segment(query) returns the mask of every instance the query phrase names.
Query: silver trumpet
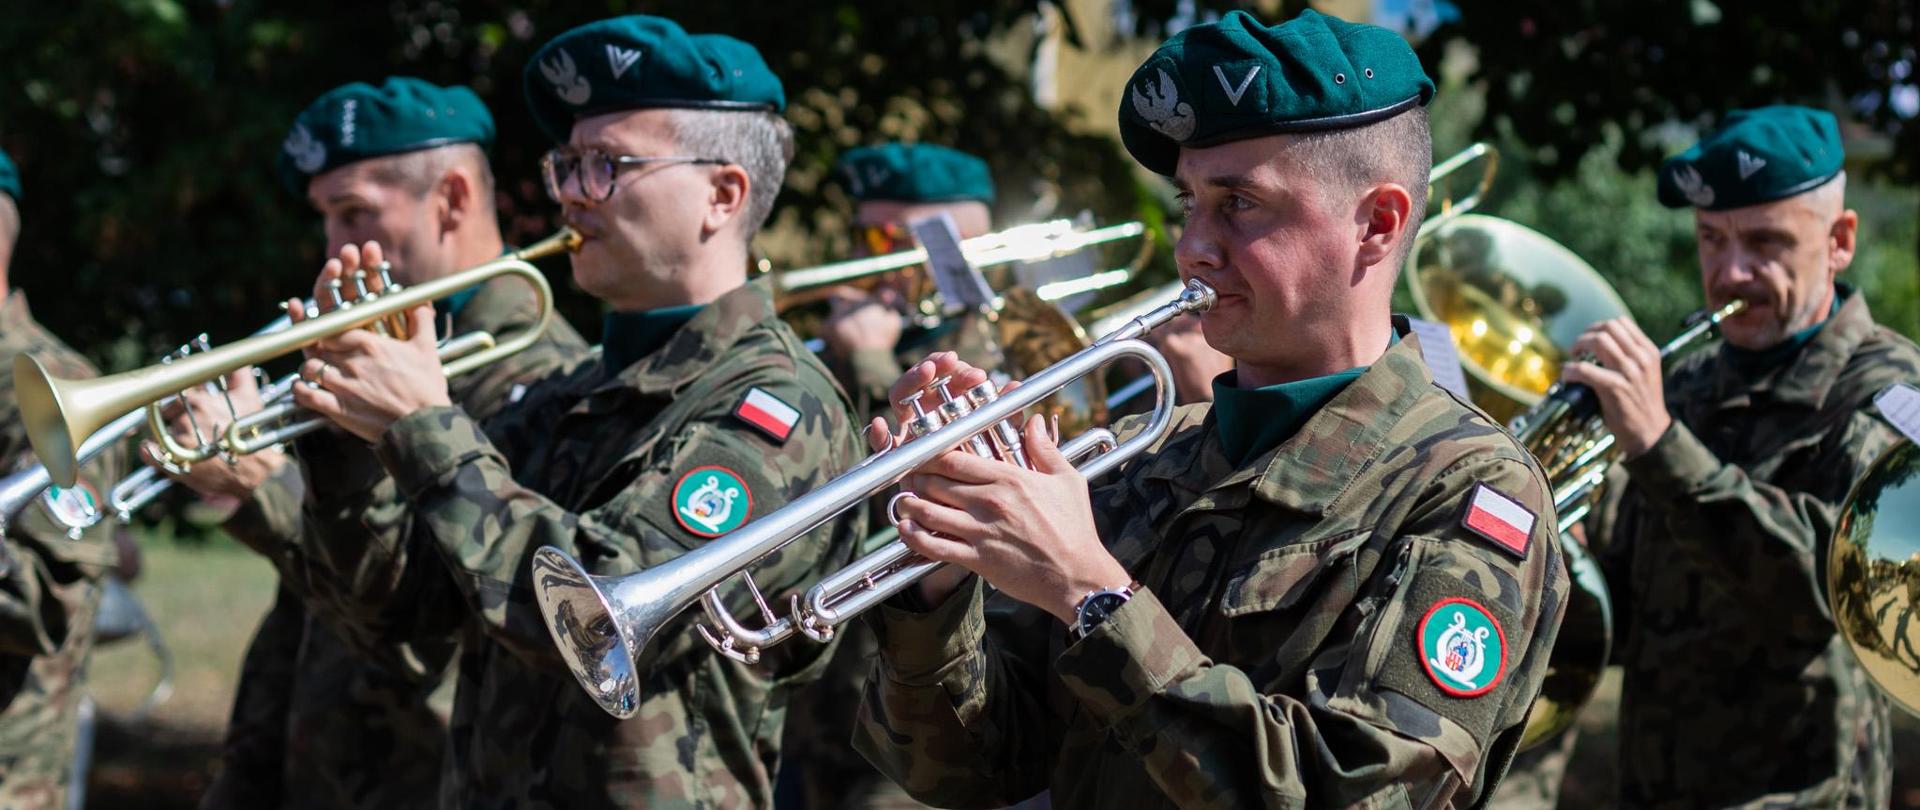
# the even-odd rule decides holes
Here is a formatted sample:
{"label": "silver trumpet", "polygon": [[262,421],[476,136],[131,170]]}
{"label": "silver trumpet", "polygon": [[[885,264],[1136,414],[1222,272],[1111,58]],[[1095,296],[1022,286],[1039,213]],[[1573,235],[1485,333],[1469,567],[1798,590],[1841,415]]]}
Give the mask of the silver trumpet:
{"label": "silver trumpet", "polygon": [[[790,639],[797,632],[821,643],[831,640],[838,625],[896,593],[943,565],[918,556],[898,540],[864,556],[800,594],[790,595],[788,615],[776,619],[747,569],[850,508],[864,508],[868,500],[941,454],[958,448],[1015,463],[1024,463],[1017,417],[1027,408],[1123,356],[1145,362],[1157,384],[1157,401],[1146,427],[1123,443],[1103,427],[1090,430],[1061,446],[1062,453],[1073,459],[1095,456],[1076,468],[1090,480],[1111,471],[1161,439],[1171,427],[1173,404],[1171,373],[1167,361],[1140,337],[1178,316],[1212,308],[1216,293],[1198,280],[1188,282],[1177,298],[1128,322],[1088,347],[1031,376],[1015,389],[999,394],[989,382],[952,397],[942,381],[909,400],[917,412],[906,424],[913,439],[870,456],[842,475],[737,530],[659,566],[623,576],[594,576],[564,550],[544,546],[533,555],[533,581],[542,616],[575,677],[601,708],[618,718],[633,717],[641,702],[637,656],[663,627],[698,601],[712,624],[697,630],[721,654],[746,664],[756,663],[762,650]],[[759,629],[747,627],[726,609],[718,587],[741,576],[765,622]],[[931,412],[920,407],[919,400],[936,393],[940,401]]]}

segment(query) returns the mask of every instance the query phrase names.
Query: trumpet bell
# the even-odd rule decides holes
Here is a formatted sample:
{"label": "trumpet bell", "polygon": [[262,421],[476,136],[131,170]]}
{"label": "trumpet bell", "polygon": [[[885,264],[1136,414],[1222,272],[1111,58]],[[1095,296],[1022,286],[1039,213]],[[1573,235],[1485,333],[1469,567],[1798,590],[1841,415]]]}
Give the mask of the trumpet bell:
{"label": "trumpet bell", "polygon": [[83,436],[91,433],[77,433],[63,417],[66,409],[62,406],[58,379],[52,377],[37,360],[25,353],[14,357],[13,377],[20,406],[20,416],[34,452],[46,467],[52,481],[63,486],[72,486],[77,478],[76,459],[77,435]]}
{"label": "trumpet bell", "polygon": [[1904,440],[1882,454],[1856,484],[1844,502],[1826,560],[1825,583],[1827,600],[1839,635],[1874,684],[1900,709],[1920,716],[1920,622],[1914,611],[1920,606],[1920,448]]}
{"label": "trumpet bell", "polygon": [[640,624],[626,617],[634,608],[616,602],[580,564],[557,549],[546,547],[536,551],[532,565],[534,588],[542,615],[560,653],[581,686],[602,709],[620,720],[632,717],[638,710],[640,694],[636,667],[637,653],[645,647],[646,638],[632,640],[628,635],[643,630],[650,636],[657,623]]}
{"label": "trumpet bell", "polygon": [[1626,305],[1590,265],[1545,235],[1512,221],[1476,214],[1459,215],[1423,236],[1410,258],[1410,290],[1421,317],[1447,324],[1458,346],[1474,402],[1503,423],[1537,402],[1558,378],[1565,350],[1590,324],[1628,314]]}

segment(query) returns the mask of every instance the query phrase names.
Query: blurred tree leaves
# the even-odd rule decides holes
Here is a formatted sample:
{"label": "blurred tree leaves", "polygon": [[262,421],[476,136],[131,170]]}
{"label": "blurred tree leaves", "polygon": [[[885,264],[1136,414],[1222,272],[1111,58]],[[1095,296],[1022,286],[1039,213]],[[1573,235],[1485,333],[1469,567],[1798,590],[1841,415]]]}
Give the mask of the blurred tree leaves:
{"label": "blurred tree leaves", "polygon": [[[1137,173],[1115,144],[1035,105],[1025,72],[1039,0],[837,0],[795,4],[522,0],[346,0],[321,5],[257,0],[92,0],[67,4],[15,4],[0,19],[0,142],[19,159],[26,183],[25,230],[12,273],[43,318],[85,351],[115,368],[134,366],[203,329],[222,339],[250,331],[273,314],[272,302],[303,289],[319,261],[319,228],[304,204],[278,188],[270,169],[288,120],[315,95],[342,82],[402,74],[473,86],[496,112],[501,134],[494,156],[510,238],[525,242],[551,230],[553,209],[540,192],[534,165],[547,145],[524,113],[519,70],[539,43],[570,26],[615,13],[670,15],[692,30],[729,32],[757,45],[786,82],[799,149],[764,248],[778,266],[802,265],[845,256],[844,195],[826,176],[834,156],[847,147],[891,137],[948,143],[987,157],[1001,185],[1003,223],[1091,210],[1102,220],[1162,217],[1165,187]],[[1699,298],[1687,216],[1657,207],[1645,169],[1729,107],[1793,100],[1849,111],[1856,139],[1882,148],[1856,151],[1862,173],[1912,184],[1920,170],[1920,127],[1914,126],[1915,9],[1909,0],[1802,3],[1617,0],[1454,0],[1461,17],[1428,37],[1419,50],[1437,76],[1448,59],[1465,66],[1444,88],[1434,116],[1442,154],[1474,137],[1496,139],[1508,156],[1491,209],[1559,238],[1608,276],[1657,334]],[[1876,186],[1861,176],[1849,194],[1863,213],[1862,251],[1852,274],[1896,328],[1915,331],[1916,200],[1911,190]],[[1154,39],[1234,7],[1272,21],[1298,12],[1299,0],[1121,0],[1108,7],[1119,29]],[[550,265],[566,314],[591,334],[597,307],[564,284],[565,263]]]}
{"label": "blurred tree leaves", "polygon": [[[87,3],[18,5],[0,24],[0,142],[23,170],[25,229],[13,266],[14,284],[30,292],[37,313],[77,346],[114,367],[131,366],[203,329],[222,339],[248,332],[272,316],[272,302],[304,289],[320,263],[318,225],[306,206],[277,187],[270,168],[288,122],[313,96],[341,83],[399,74],[473,86],[494,110],[501,132],[494,156],[510,238],[524,242],[551,231],[553,209],[537,186],[536,157],[549,146],[524,113],[519,70],[544,40],[574,25],[618,13],[643,12],[673,17],[690,30],[730,33],[757,45],[787,86],[799,149],[777,210],[775,236],[762,241],[777,264],[790,266],[846,256],[843,193],[827,179],[832,159],[845,148],[889,137],[947,143],[987,157],[1002,187],[1005,219],[1093,210],[1102,220],[1130,216],[1138,197],[1129,162],[1107,138],[1074,133],[1034,103],[1021,71],[1025,54],[995,53],[996,37],[1031,24],[1039,0],[927,0],[910,4],[865,0],[788,5],[697,2],[563,4],[554,0],[289,4],[250,0],[94,0]],[[598,326],[594,303],[563,289],[563,309],[589,333]],[[1027,209],[1035,198],[1058,200],[1048,212]],[[563,279],[564,263],[548,270]]]}
{"label": "blurred tree leaves", "polygon": [[1688,136],[1667,124],[1710,124],[1728,109],[1792,102],[1834,109],[1890,140],[1886,153],[1874,156],[1870,167],[1910,182],[1920,179],[1920,52],[1920,8],[1909,0],[1852,0],[1735,2],[1731,0],[1528,0],[1454,0],[1460,19],[1437,30],[1419,49],[1429,65],[1437,65],[1451,43],[1475,45],[1471,80],[1486,92],[1488,117],[1479,126],[1483,137],[1506,132],[1529,147],[1528,160],[1543,171],[1559,177],[1577,172],[1589,151],[1607,146],[1610,132],[1632,133],[1611,146],[1620,165],[1630,169],[1656,164]]}

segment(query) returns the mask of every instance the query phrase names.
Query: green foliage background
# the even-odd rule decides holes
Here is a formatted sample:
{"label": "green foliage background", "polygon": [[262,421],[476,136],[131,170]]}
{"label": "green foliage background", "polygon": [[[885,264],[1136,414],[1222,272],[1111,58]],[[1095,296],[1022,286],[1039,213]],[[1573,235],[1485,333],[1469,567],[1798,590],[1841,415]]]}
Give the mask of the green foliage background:
{"label": "green foliage background", "polygon": [[[552,230],[552,210],[536,184],[535,161],[546,145],[522,111],[520,67],[544,39],[586,20],[629,11],[670,15],[692,30],[725,31],[757,44],[786,82],[800,145],[766,248],[777,266],[799,266],[846,255],[843,194],[825,179],[834,156],[851,146],[894,137],[947,143],[988,157],[1002,188],[1001,222],[1090,210],[1101,220],[1166,217],[1165,185],[1138,172],[1100,125],[1112,109],[1053,111],[1035,105],[1026,74],[1040,0],[833,0],[792,5],[759,2],[491,0],[352,0],[314,5],[245,0],[92,0],[66,4],[14,4],[0,19],[0,142],[23,167],[25,231],[12,270],[44,321],[111,369],[136,366],[203,329],[219,340],[248,332],[273,315],[273,302],[307,285],[322,245],[313,215],[275,185],[270,164],[289,120],[310,98],[337,84],[398,73],[472,85],[495,110],[502,134],[494,155],[511,239],[525,242]],[[1431,71],[1448,77],[1436,111],[1436,150],[1443,155],[1479,137],[1500,145],[1507,159],[1487,212],[1521,221],[1557,238],[1598,267],[1657,336],[1699,301],[1688,216],[1656,206],[1648,167],[1729,106],[1791,100],[1836,108],[1876,146],[1857,163],[1851,197],[1863,218],[1862,252],[1850,277],[1865,289],[1881,318],[1911,335],[1920,330],[1915,301],[1920,211],[1912,185],[1920,133],[1890,102],[1914,73],[1914,10],[1906,0],[1741,4],[1612,0],[1458,0],[1461,19],[1434,32],[1419,48]],[[1302,3],[1138,0],[1126,5],[1134,42],[1081,40],[1068,17],[1075,45],[1114,50],[1243,5],[1270,21],[1295,13]],[[599,327],[593,302],[568,289],[563,262],[549,267],[568,315],[589,334]],[[1071,1],[1070,15],[1107,14],[1113,3]],[[1169,275],[1168,251],[1160,251],[1155,272]]]}

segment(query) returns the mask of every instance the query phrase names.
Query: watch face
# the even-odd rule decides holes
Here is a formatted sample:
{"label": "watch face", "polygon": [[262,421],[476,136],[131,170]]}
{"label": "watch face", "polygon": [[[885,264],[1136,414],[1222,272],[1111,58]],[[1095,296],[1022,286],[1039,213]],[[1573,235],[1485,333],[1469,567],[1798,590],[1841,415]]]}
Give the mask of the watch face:
{"label": "watch face", "polygon": [[1101,593],[1090,599],[1087,611],[1089,619],[1096,623],[1103,621],[1128,600],[1118,593]]}
{"label": "watch face", "polygon": [[1083,635],[1090,632],[1111,616],[1113,612],[1128,601],[1128,595],[1109,591],[1096,593],[1088,597],[1080,608],[1079,617],[1080,630]]}

